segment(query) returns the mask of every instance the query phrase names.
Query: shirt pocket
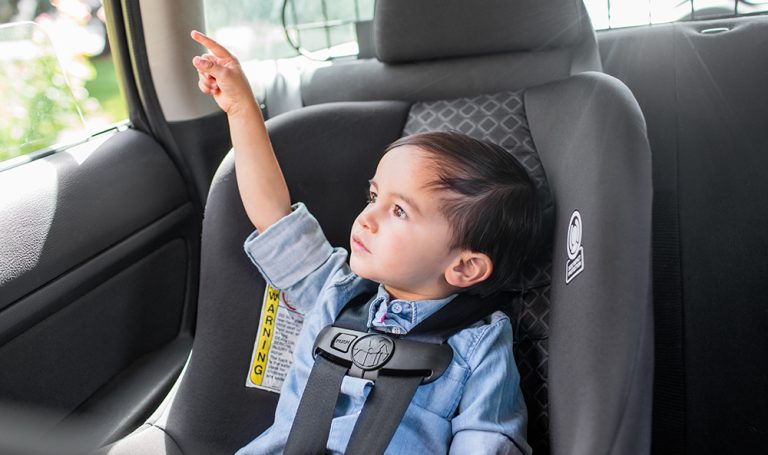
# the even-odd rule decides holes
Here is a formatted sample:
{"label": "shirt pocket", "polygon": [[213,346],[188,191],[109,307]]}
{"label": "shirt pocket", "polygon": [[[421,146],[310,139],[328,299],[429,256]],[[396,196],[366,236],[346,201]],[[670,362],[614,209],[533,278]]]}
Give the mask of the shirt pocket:
{"label": "shirt pocket", "polygon": [[470,372],[466,367],[459,365],[456,361],[452,361],[442,376],[435,381],[418,387],[413,399],[412,403],[435,414],[445,419],[452,418],[458,405]]}

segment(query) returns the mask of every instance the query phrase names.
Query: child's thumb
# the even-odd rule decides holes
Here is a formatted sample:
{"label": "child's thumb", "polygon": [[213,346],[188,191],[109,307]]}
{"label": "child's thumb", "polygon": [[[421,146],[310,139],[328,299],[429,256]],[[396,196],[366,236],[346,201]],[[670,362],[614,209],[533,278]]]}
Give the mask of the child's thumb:
{"label": "child's thumb", "polygon": [[207,73],[215,78],[220,72],[220,67],[213,62],[207,59],[197,56],[193,57],[193,64],[198,71]]}

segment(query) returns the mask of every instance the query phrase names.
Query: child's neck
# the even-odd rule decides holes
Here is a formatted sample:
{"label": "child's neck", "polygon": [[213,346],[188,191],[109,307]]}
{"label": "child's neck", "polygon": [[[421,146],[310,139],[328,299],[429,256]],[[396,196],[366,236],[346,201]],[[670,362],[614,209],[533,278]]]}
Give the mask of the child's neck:
{"label": "child's neck", "polygon": [[396,299],[408,301],[431,300],[436,300],[448,297],[450,295],[456,292],[455,290],[449,289],[441,291],[414,292],[395,288],[391,286],[384,284],[384,288],[387,292],[392,300]]}

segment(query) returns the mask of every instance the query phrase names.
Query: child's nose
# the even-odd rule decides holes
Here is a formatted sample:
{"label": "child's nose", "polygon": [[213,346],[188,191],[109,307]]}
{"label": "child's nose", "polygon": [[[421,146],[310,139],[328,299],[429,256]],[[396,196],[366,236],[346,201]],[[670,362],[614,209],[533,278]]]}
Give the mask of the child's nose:
{"label": "child's nose", "polygon": [[358,222],[363,228],[375,233],[378,228],[377,223],[375,219],[374,211],[370,205],[362,211],[358,217]]}

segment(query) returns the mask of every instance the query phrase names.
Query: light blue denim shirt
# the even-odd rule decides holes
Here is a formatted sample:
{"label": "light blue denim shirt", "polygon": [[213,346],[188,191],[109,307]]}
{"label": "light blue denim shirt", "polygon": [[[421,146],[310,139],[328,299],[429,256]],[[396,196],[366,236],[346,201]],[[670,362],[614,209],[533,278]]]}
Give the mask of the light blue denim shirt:
{"label": "light blue denim shirt", "polygon": [[[448,303],[455,295],[438,300],[410,301],[391,299],[384,287],[355,275],[347,264],[347,250],[331,247],[316,220],[302,203],[293,206],[294,211],[261,233],[255,232],[245,241],[245,251],[269,283],[285,292],[286,300],[306,316],[294,353],[294,362],[283,385],[273,426],[236,453],[240,455],[280,454],[284,448],[301,396],[313,365],[312,348],[315,337],[323,327],[332,324],[342,307],[352,298],[364,292],[376,292],[375,302],[371,306],[368,326],[382,331],[403,334]],[[527,412],[519,386],[519,375],[513,358],[511,325],[506,315],[496,312],[451,337],[447,340],[454,352],[453,360],[444,374],[434,382],[419,387],[385,453],[389,455],[412,453],[425,454],[449,453],[528,454],[532,452],[526,441]],[[371,381],[346,376],[343,381],[332,423],[327,447],[330,453],[343,453],[371,386]]]}

